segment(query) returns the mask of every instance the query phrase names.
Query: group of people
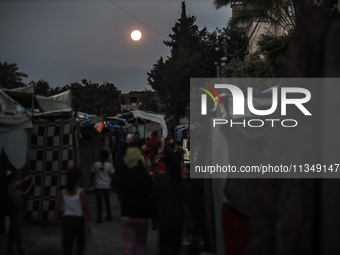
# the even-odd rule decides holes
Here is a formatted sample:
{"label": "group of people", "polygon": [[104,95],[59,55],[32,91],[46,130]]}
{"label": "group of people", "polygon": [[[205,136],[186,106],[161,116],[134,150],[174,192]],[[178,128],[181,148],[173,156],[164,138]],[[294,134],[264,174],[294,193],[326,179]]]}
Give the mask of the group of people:
{"label": "group of people", "polygon": [[[189,226],[192,226],[190,214],[187,206],[185,184],[182,177],[187,178],[185,166],[183,162],[183,150],[171,138],[163,151],[161,142],[155,130],[143,145],[137,132],[135,136],[127,134],[123,151],[122,168],[118,173],[112,164],[108,162],[109,154],[107,150],[100,150],[100,160],[94,163],[91,170],[91,179],[90,184],[94,187],[97,206],[97,224],[101,224],[103,220],[103,200],[105,204],[107,222],[112,220],[110,197],[111,189],[117,194],[121,210],[121,223],[124,252],[126,255],[139,254],[147,254],[148,221],[152,219],[153,228],[158,229],[159,243],[159,254],[179,254],[182,242],[182,235],[185,219]],[[81,170],[75,167],[70,167],[67,172],[67,180],[66,187],[59,192],[56,205],[56,222],[61,216],[62,222],[62,247],[64,255],[73,254],[74,245],[76,241],[77,254],[84,254],[85,246],[85,231],[91,229],[86,201],[86,190],[80,186]],[[8,254],[12,254],[14,243],[17,247],[19,254],[25,254],[22,245],[21,230],[22,210],[19,194],[16,185],[21,184],[15,179],[15,175],[10,173],[7,178],[8,184],[8,196],[11,200],[11,208],[9,214],[11,222],[8,239]],[[28,176],[25,180],[32,178]]]}
{"label": "group of people", "polygon": [[146,249],[146,245],[148,230],[148,218],[152,219],[152,229],[158,229],[159,244],[159,254],[179,254],[182,242],[182,235],[184,224],[184,219],[191,223],[190,213],[186,205],[185,194],[185,185],[183,181],[183,152],[178,145],[174,145],[174,139],[170,139],[169,143],[162,150],[162,145],[157,132],[153,131],[150,138],[146,139],[145,144],[141,143],[138,132],[135,136],[127,135],[123,159],[123,168],[116,178],[115,182],[117,185],[116,190],[121,206],[121,217],[123,242],[125,254],[130,255],[136,250],[138,254],[147,254]]}
{"label": "group of people", "polygon": [[162,145],[157,132],[155,130],[143,145],[138,133],[126,135],[125,142],[123,149],[123,161],[122,168],[119,172],[115,171],[112,165],[106,161],[108,156],[107,151],[100,151],[100,157],[101,161],[94,163],[92,170],[92,179],[95,190],[97,205],[97,223],[102,223],[102,201],[104,197],[105,202],[107,221],[112,219],[109,193],[112,188],[117,194],[121,210],[121,223],[124,252],[127,255],[138,254],[147,254],[147,238],[149,226],[149,219],[152,219],[153,229],[158,229],[159,243],[159,254],[179,254],[182,242],[182,235],[185,219],[190,227],[193,225],[191,220],[190,213],[186,204],[186,186],[183,180],[185,170],[183,159],[183,151],[178,144],[174,143],[174,139],[170,139],[169,143],[162,150]]}

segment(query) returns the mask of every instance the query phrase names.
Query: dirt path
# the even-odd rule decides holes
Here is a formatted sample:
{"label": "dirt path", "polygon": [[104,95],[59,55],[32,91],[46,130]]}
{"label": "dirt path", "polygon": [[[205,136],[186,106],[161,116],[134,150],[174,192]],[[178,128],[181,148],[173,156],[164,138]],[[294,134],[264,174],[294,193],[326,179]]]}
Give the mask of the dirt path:
{"label": "dirt path", "polygon": [[[87,193],[87,202],[90,215],[90,220],[92,229],[90,233],[87,234],[86,249],[86,254],[106,255],[109,254],[123,254],[122,240],[121,236],[120,215],[119,203],[115,194],[111,192],[111,203],[113,219],[111,222],[104,222],[101,224],[96,224],[96,207],[95,198],[93,193]],[[53,228],[46,226],[42,226],[25,223],[23,231],[24,239],[24,247],[27,253],[31,255],[58,255],[62,254],[61,241],[61,232],[60,227]],[[157,230],[151,230],[151,224],[149,224],[148,241],[148,250],[147,254],[156,255],[157,253]],[[1,253],[6,250],[4,237],[0,237],[0,249]],[[104,211],[103,217],[105,220],[105,209]]]}

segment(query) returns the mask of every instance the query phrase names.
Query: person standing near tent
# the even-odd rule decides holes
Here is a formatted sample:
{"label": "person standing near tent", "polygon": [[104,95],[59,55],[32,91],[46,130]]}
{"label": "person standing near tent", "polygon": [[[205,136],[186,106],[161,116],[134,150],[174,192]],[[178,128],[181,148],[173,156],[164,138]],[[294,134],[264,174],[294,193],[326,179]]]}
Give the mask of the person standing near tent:
{"label": "person standing near tent", "polygon": [[7,184],[6,191],[6,201],[4,206],[10,219],[10,223],[8,232],[7,243],[7,254],[12,254],[14,246],[15,244],[19,255],[25,254],[24,249],[22,243],[22,233],[23,203],[21,195],[27,195],[35,183],[32,181],[28,188],[24,192],[20,192],[17,188],[19,185],[31,179],[33,180],[33,176],[29,175],[19,181],[16,179],[17,175],[16,171],[6,170],[6,180]]}
{"label": "person standing near tent", "polygon": [[100,162],[95,162],[92,168],[92,172],[91,181],[94,185],[97,205],[97,219],[96,223],[102,223],[102,210],[103,196],[105,203],[107,220],[110,221],[112,218],[110,200],[110,192],[112,175],[116,172],[112,164],[108,162],[106,162],[109,156],[109,152],[106,150],[100,150]]}
{"label": "person standing near tent", "polygon": [[90,226],[89,221],[88,212],[86,204],[86,195],[84,189],[80,188],[78,184],[80,180],[81,173],[79,169],[74,167],[70,167],[67,172],[67,177],[66,188],[61,191],[58,198],[57,202],[56,211],[56,219],[63,204],[64,210],[62,221],[62,247],[64,255],[71,255],[73,251],[73,244],[75,237],[77,240],[77,254],[80,255],[84,254],[85,246],[85,227],[86,225],[86,230],[90,231]]}

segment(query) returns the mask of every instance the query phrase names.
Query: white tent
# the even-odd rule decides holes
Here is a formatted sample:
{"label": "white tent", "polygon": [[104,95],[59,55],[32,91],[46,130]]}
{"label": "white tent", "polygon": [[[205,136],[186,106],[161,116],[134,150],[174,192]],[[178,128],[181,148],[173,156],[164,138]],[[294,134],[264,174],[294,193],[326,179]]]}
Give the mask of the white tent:
{"label": "white tent", "polygon": [[10,89],[4,89],[5,92],[10,91],[8,92],[14,93],[18,93],[33,94],[34,92],[34,85],[28,85],[30,86],[16,88]]}
{"label": "white tent", "polygon": [[25,165],[27,161],[29,138],[29,132],[32,127],[31,119],[30,118],[25,110],[21,105],[11,98],[0,89],[0,152],[3,150],[7,156],[10,162],[15,168],[20,169]]}
{"label": "white tent", "polygon": [[72,95],[71,90],[67,90],[67,91],[61,93],[53,96],[48,97],[40,96],[36,96],[36,99],[39,105],[43,112],[49,112],[62,110],[66,110],[71,111],[72,109]]}
{"label": "white tent", "polygon": [[[132,114],[134,118],[138,118],[151,121],[159,124],[162,130],[162,135],[165,139],[167,137],[168,133],[168,131],[165,120],[165,116],[161,114],[151,113],[139,110],[135,110],[128,113],[127,114]],[[123,116],[126,115],[126,114],[123,114]]]}

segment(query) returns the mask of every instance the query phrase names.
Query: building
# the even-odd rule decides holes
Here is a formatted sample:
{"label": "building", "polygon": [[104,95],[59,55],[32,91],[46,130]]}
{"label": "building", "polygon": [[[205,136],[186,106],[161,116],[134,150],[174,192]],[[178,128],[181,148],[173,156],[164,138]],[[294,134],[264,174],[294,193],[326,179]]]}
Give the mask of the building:
{"label": "building", "polygon": [[148,91],[132,91],[128,93],[122,93],[120,99],[122,112],[127,112],[133,110],[144,110],[156,112],[160,112],[163,107],[165,107],[165,105],[161,103],[161,101],[157,95],[156,92]]}
{"label": "building", "polygon": [[[246,31],[248,35],[249,40],[248,47],[249,54],[252,54],[256,52],[258,48],[257,43],[260,38],[261,34],[268,34],[276,36],[282,36],[288,33],[283,27],[278,24],[268,20],[262,19],[258,21],[254,19],[250,19],[244,22],[240,22],[238,25],[239,28]],[[236,18],[240,15],[245,11],[250,9],[251,7],[241,3],[231,5],[232,11],[232,18]]]}

